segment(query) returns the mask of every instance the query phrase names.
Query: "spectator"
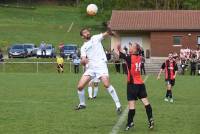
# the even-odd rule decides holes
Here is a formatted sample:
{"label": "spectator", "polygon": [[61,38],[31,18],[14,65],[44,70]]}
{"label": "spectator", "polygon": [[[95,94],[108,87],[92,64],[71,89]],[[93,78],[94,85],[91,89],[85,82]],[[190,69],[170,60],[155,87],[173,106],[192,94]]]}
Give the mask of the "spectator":
{"label": "spectator", "polygon": [[123,74],[127,74],[127,68],[126,61],[124,59],[122,62],[122,68]]}
{"label": "spectator", "polygon": [[3,62],[4,61],[3,56],[2,50],[0,48],[0,62]]}
{"label": "spectator", "polygon": [[108,61],[111,60],[111,55],[110,51],[105,51],[106,55],[106,57]]}
{"label": "spectator", "polygon": [[200,77],[200,60],[197,66],[198,66],[198,74]]}
{"label": "spectator", "polygon": [[74,71],[75,75],[77,73],[79,73],[79,69],[80,61],[81,61],[79,57],[77,55],[76,58],[73,59]]}
{"label": "spectator", "polygon": [[195,75],[196,73],[196,68],[197,62],[196,57],[197,56],[193,55],[190,62],[191,68],[190,76],[191,75]]}
{"label": "spectator", "polygon": [[41,53],[42,56],[46,56],[46,44],[43,40],[40,45]]}
{"label": "spectator", "polygon": [[140,72],[142,76],[144,72],[144,75],[146,75],[145,67],[144,63],[145,65],[145,59],[142,55],[141,60]]}
{"label": "spectator", "polygon": [[185,74],[185,70],[187,66],[186,64],[186,60],[185,59],[181,59],[180,63],[181,62],[180,66],[181,68],[181,74],[184,75]]}
{"label": "spectator", "polygon": [[64,61],[62,57],[60,56],[58,56],[57,59],[57,69],[58,73],[62,72],[63,74],[64,70]]}
{"label": "spectator", "polygon": [[65,58],[64,57],[64,54],[63,56],[64,52],[64,42],[61,42],[59,45],[59,49],[61,57]]}
{"label": "spectator", "polygon": [[120,73],[120,64],[121,66],[120,61],[119,59],[117,60],[115,60],[115,68],[117,73]]}

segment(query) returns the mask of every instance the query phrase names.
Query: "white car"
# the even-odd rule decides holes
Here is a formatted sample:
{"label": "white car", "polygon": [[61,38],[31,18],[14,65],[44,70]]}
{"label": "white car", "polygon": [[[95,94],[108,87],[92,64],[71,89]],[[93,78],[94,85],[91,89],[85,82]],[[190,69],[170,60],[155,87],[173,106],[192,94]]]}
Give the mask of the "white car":
{"label": "white car", "polygon": [[27,55],[31,57],[32,56],[36,56],[37,49],[34,44],[30,43],[25,43],[23,44],[25,48],[27,51]]}
{"label": "white car", "polygon": [[43,52],[43,56],[42,53],[41,48],[38,48],[37,51],[37,55],[36,53],[37,58],[41,57],[44,58],[45,57],[56,58],[55,48],[54,48],[52,44],[47,44],[46,47],[46,56]]}

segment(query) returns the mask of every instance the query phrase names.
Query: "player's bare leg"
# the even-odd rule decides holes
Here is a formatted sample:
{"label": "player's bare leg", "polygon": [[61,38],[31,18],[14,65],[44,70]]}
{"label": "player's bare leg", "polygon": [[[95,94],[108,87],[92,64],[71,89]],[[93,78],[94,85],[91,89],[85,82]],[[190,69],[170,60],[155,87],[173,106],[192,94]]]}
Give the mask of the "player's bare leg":
{"label": "player's bare leg", "polygon": [[149,127],[151,130],[154,126],[154,123],[152,111],[152,108],[147,98],[142,98],[141,100],[143,103],[145,107],[147,116],[148,117]]}
{"label": "player's bare leg", "polygon": [[119,114],[122,112],[121,107],[121,105],[117,94],[114,88],[110,83],[109,81],[109,77],[107,76],[103,76],[100,78],[102,82],[104,85],[104,86],[107,90],[111,96],[114,101],[116,106],[117,112]]}
{"label": "player's bare leg", "polygon": [[91,80],[91,76],[87,75],[83,75],[80,80],[78,84],[77,90],[78,88],[78,94],[80,102],[79,105],[74,109],[77,110],[78,110],[86,108],[85,100],[84,87],[87,85],[85,84],[89,84],[87,83]]}
{"label": "player's bare leg", "polygon": [[134,121],[133,121],[135,114],[135,101],[133,100],[129,101],[128,102],[128,107],[129,109],[127,122],[125,130],[127,131],[132,127],[134,127]]}

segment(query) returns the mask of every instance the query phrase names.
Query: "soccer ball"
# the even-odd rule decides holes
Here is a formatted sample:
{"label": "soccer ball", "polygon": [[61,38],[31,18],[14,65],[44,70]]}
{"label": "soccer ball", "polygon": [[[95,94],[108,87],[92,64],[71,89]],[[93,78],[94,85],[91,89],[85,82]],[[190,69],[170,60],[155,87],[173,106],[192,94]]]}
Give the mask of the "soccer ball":
{"label": "soccer ball", "polygon": [[97,14],[98,8],[95,4],[90,4],[88,5],[86,10],[88,15],[91,16],[95,16]]}

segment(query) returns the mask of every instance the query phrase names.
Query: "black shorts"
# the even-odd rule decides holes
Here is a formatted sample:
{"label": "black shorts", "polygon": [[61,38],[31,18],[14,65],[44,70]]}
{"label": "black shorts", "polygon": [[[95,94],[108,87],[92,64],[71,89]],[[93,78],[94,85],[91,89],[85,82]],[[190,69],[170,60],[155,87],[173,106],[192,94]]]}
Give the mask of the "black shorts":
{"label": "black shorts", "polygon": [[57,67],[58,69],[61,68],[63,69],[64,65],[62,64],[57,64]]}
{"label": "black shorts", "polygon": [[168,79],[165,80],[167,85],[169,85],[174,86],[175,84],[175,78],[174,80]]}
{"label": "black shorts", "polygon": [[127,99],[128,101],[142,99],[142,98],[146,98],[147,96],[147,94],[146,89],[144,84],[132,84],[128,83],[127,86]]}

